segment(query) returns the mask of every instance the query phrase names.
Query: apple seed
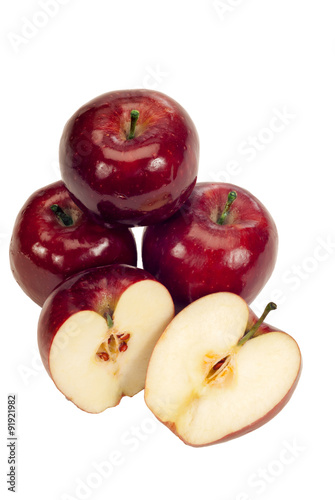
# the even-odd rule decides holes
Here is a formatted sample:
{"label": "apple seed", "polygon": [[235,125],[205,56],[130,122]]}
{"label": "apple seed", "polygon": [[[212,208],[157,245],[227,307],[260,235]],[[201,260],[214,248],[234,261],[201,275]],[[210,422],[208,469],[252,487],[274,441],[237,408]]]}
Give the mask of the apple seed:
{"label": "apple seed", "polygon": [[104,361],[108,361],[109,360],[109,356],[107,352],[100,352],[96,354],[98,355],[97,356]]}
{"label": "apple seed", "polygon": [[209,372],[206,378],[208,382],[211,382],[218,377],[226,374],[233,371],[233,367],[231,365],[230,367],[231,361],[231,357],[232,356],[228,355],[223,358],[214,364],[214,365]]}
{"label": "apple seed", "polygon": [[128,346],[126,342],[121,342],[119,346],[119,351],[121,352],[125,352],[128,348]]}
{"label": "apple seed", "polygon": [[128,334],[123,334],[125,333],[117,335],[118,338],[124,341],[125,341],[129,340],[130,336],[129,332]]}
{"label": "apple seed", "polygon": [[226,361],[227,357],[224,357],[224,358],[215,364],[212,369],[215,371],[219,369],[224,363]]}

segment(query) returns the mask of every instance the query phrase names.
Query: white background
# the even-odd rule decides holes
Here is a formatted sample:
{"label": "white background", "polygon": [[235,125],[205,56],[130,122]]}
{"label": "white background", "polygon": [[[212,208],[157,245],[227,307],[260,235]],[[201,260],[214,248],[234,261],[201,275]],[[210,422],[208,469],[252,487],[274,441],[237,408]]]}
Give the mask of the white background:
{"label": "white background", "polygon": [[[56,500],[123,498],[130,499],[212,498],[218,500],[330,498],[334,492],[332,449],[334,445],[334,361],[335,335],[333,322],[335,254],[334,203],[334,74],[334,1],[248,0],[183,0],[157,1],[55,0],[52,15],[42,8],[43,0],[19,0],[1,3],[1,173],[0,249],[1,257],[1,399],[0,422],[1,498],[13,498],[6,488],[7,458],[7,393],[18,394],[17,499]],[[40,364],[36,338],[36,327],[40,309],[25,296],[13,279],[8,265],[8,247],[15,216],[32,191],[59,179],[58,144],[65,122],[79,106],[105,91],[142,87],[156,88],[181,102],[193,119],[199,132],[201,148],[199,180],[229,181],[250,190],[268,207],[278,226],[280,245],[276,270],[254,305],[258,313],[270,299],[279,304],[270,321],[296,338],[303,352],[304,366],[301,380],[290,402],[276,418],[253,433],[227,443],[198,449],[186,446],[150,414],[140,394],[99,415],[85,414],[60,394]],[[140,243],[141,230],[135,230]]]}

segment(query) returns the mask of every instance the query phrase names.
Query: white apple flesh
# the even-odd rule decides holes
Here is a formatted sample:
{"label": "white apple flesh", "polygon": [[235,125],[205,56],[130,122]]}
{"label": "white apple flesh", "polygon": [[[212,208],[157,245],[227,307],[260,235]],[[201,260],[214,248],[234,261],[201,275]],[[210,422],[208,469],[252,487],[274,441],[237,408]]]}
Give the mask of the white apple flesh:
{"label": "white apple flesh", "polygon": [[[39,325],[39,344],[43,361],[56,386],[66,397],[83,410],[93,413],[101,412],[118,404],[123,396],[133,396],[144,388],[147,367],[154,345],[174,314],[173,302],[166,288],[142,270],[120,265],[94,269],[78,274],[58,287],[47,300],[42,310]],[[57,311],[66,309],[59,320]],[[122,274],[115,274],[116,269],[121,269]],[[123,283],[120,289],[120,283],[123,279]],[[86,293],[86,299],[81,300]]]}
{"label": "white apple flesh", "polygon": [[275,331],[269,331],[247,341],[243,345],[239,343],[250,323],[249,318],[251,312],[245,301],[235,294],[224,292],[220,292],[200,298],[180,312],[170,323],[157,343],[148,366],[145,391],[145,401],[155,415],[186,443],[195,446],[200,446],[230,439],[251,431],[266,422],[281,410],[292,394],[298,380],[301,368],[301,356],[299,348],[294,339],[286,333]]}

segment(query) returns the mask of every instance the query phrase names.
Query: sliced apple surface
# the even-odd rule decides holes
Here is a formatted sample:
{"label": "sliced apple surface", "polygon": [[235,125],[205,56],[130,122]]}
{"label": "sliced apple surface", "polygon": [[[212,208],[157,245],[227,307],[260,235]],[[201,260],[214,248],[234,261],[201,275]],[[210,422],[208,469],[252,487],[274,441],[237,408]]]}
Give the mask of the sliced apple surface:
{"label": "sliced apple surface", "polygon": [[186,443],[195,446],[200,446],[230,439],[238,436],[257,428],[278,413],[289,399],[297,383],[301,367],[301,356],[299,348],[294,339],[285,333],[276,331],[268,331],[246,341],[245,333],[250,321],[249,316],[255,317],[243,299],[234,294],[223,292],[209,295],[194,302],[179,313],[168,326],[155,347],[148,368],[145,392],[145,401],[155,415]]}
{"label": "sliced apple surface", "polygon": [[[39,324],[39,344],[43,361],[56,386],[70,400],[80,408],[88,412],[97,413],[118,404],[123,396],[133,396],[144,388],[147,366],[155,344],[174,314],[173,302],[167,289],[142,270],[120,265],[86,271],[61,285],[47,301],[43,307]],[[122,272],[119,276],[115,270],[122,268]]]}

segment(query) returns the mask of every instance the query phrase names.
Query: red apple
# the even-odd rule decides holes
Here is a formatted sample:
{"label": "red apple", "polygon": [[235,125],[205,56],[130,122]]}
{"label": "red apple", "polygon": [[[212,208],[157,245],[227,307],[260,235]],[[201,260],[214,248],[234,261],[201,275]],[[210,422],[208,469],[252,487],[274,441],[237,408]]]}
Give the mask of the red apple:
{"label": "red apple", "polygon": [[190,197],[176,214],[169,219],[157,225],[148,227],[144,230],[142,250],[143,266],[169,289],[178,309],[205,295],[216,292],[227,291],[238,294],[249,303],[256,297],[268,280],[273,270],[277,256],[278,238],[276,227],[271,215],[258,199],[245,189],[230,184],[206,182],[197,184]]}
{"label": "red apple", "polygon": [[155,344],[174,314],[173,302],[168,291],[146,271],[130,266],[120,264],[101,267],[80,272],[64,281],[46,300],[41,311],[38,328],[38,340],[41,357],[46,369],[58,388],[66,397],[83,410],[93,413],[97,413],[118,404],[123,395],[132,396],[144,388],[146,371],[150,356]]}
{"label": "red apple", "polygon": [[60,143],[60,164],[62,177],[74,200],[83,210],[87,210],[97,218],[109,222],[118,222],[131,226],[141,226],[156,223],[171,216],[189,196],[195,184],[198,170],[199,143],[196,129],[189,115],[176,101],[157,91],[141,89],[109,92],[94,99],[80,108],[67,122]]}
{"label": "red apple", "polygon": [[25,293],[34,301],[41,306],[51,291],[67,277],[83,269],[114,263],[124,263],[136,266],[137,260],[137,254],[135,240],[131,230],[125,227],[111,228],[95,224],[75,205],[63,183],[59,181],[38,190],[32,194],[23,206],[16,219],[10,245],[10,262],[12,271],[16,280]]}
{"label": "red apple", "polygon": [[255,322],[255,316],[243,299],[234,293],[218,292],[201,298],[185,308],[173,319],[157,342],[149,362],[145,386],[145,401],[154,414],[185,443],[194,446],[202,446],[232,439],[256,429],[278,414],[290,399],[298,383],[302,366],[301,354],[297,343],[290,335],[262,323],[268,312],[277,305],[269,303],[260,319]]}

